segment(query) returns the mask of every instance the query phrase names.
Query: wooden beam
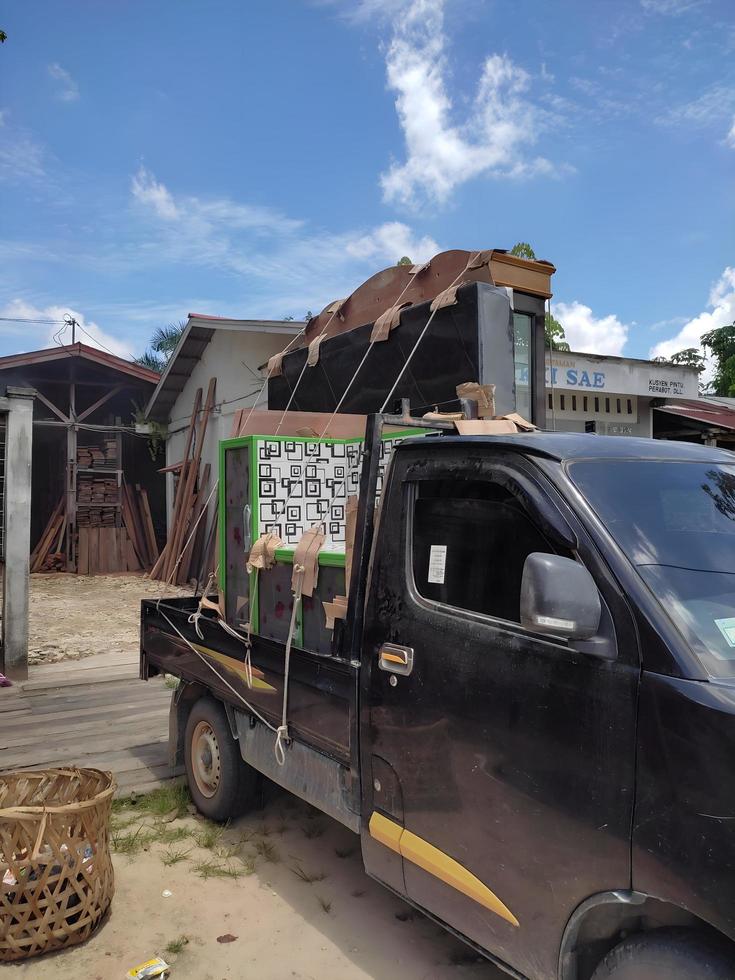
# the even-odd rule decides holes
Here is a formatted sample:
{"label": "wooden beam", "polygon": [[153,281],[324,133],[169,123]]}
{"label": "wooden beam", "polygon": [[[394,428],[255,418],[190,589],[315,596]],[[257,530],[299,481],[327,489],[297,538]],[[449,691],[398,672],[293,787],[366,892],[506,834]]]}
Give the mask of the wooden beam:
{"label": "wooden beam", "polygon": [[[35,397],[53,412],[60,420],[66,424],[70,424],[72,420],[58,408],[44,395],[36,389],[35,392]],[[25,382],[21,382],[25,386],[32,387]]]}
{"label": "wooden beam", "polygon": [[78,415],[76,417],[76,421],[81,422],[123,389],[124,385],[116,385],[90,406]]}

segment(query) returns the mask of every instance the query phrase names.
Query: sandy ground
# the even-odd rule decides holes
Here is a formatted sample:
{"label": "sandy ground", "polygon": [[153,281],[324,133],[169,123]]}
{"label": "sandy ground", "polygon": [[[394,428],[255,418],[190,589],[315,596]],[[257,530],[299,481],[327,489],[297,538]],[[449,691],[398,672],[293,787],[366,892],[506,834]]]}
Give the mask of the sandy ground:
{"label": "sandy ground", "polygon": [[[171,965],[171,980],[295,980],[365,980],[395,980],[501,980],[505,975],[366,876],[362,869],[358,838],[339,824],[276,789],[265,808],[238,820],[218,837],[216,826],[187,815],[166,825],[167,832],[184,838],[175,843],[152,842],[137,854],[115,853],[116,892],[108,920],[85,945],[2,968],[9,980],[109,980],[158,954]],[[127,809],[113,817],[123,842],[140,827],[154,827],[153,819]],[[231,870],[237,877],[201,877],[203,864]],[[179,952],[166,952],[167,945],[178,940]],[[186,856],[172,865],[163,862],[181,854]]]}
{"label": "sandy ground", "polygon": [[96,653],[137,650],[139,645],[140,599],[163,596],[192,594],[190,590],[152,581],[138,574],[82,576],[60,573],[40,573],[30,576],[29,617],[29,664],[57,662],[63,660],[77,660]]}

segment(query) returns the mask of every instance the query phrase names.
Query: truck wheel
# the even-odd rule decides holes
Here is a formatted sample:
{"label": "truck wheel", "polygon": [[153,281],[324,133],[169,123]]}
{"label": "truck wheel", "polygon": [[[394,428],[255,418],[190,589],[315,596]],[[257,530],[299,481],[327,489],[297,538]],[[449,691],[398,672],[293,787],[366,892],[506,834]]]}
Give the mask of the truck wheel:
{"label": "truck wheel", "polygon": [[209,819],[223,821],[241,814],[256,802],[258,794],[259,774],[241,758],[238,745],[232,735],[223,705],[207,696],[195,701],[188,718],[185,735],[185,766],[188,784],[192,799],[198,810]]}
{"label": "truck wheel", "polygon": [[704,935],[693,931],[681,929],[661,929],[645,934],[631,936],[612,949],[598,966],[591,980],[727,980],[735,975],[735,961],[726,947]]}

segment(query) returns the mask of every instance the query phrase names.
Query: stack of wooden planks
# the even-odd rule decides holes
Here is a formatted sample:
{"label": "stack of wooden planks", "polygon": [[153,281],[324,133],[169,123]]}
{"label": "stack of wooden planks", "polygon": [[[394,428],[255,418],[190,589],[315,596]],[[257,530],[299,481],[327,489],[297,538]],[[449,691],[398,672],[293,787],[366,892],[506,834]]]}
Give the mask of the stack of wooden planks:
{"label": "stack of wooden planks", "polygon": [[[116,521],[117,510],[112,508],[96,510],[92,507],[77,510],[77,573],[89,575],[149,569],[158,559],[158,551],[147,491],[137,484],[134,489],[123,482],[121,486],[120,523]],[[67,527],[63,496],[54,510],[30,560],[31,572],[67,570],[66,553],[64,545]]]}
{"label": "stack of wooden planks", "polygon": [[[213,569],[216,537],[216,503],[209,503],[211,474],[209,464],[200,467],[202,451],[209,421],[215,402],[216,378],[212,378],[209,383],[206,399],[202,408],[203,390],[197,389],[193,411],[186,434],[185,449],[182,462],[163,469],[176,472],[177,478],[172,519],[167,541],[150,573],[150,577],[162,581],[184,584],[195,578],[202,581]],[[215,514],[209,523],[209,513]]]}
{"label": "stack of wooden planks", "polygon": [[77,452],[77,465],[81,468],[90,468],[97,467],[114,468],[118,465],[117,450],[117,441],[113,438],[105,440],[101,445],[91,445],[78,447]]}
{"label": "stack of wooden planks", "polygon": [[64,508],[64,498],[62,497],[53,511],[44,531],[30,557],[30,572],[57,570],[64,571],[66,566],[66,557],[63,545],[65,537],[67,523]]}

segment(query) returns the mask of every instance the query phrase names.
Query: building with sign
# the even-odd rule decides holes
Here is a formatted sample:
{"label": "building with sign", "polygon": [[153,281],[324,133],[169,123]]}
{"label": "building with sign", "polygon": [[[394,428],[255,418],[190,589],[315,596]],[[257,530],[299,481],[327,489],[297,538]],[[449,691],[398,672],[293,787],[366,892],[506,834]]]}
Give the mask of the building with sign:
{"label": "building with sign", "polygon": [[694,368],[637,359],[547,350],[545,379],[546,391],[546,428],[579,433],[591,428],[599,434],[653,437],[653,410],[665,402],[698,399],[698,373]]}

